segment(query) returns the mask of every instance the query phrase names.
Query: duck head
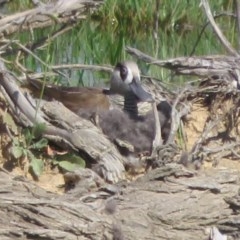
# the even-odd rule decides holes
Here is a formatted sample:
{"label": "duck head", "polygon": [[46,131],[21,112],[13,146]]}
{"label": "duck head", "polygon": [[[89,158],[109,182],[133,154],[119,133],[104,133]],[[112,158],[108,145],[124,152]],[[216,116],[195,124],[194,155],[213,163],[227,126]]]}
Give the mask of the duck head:
{"label": "duck head", "polygon": [[154,100],[150,93],[146,92],[143,88],[140,81],[140,72],[138,67],[136,63],[131,61],[127,61],[118,63],[114,69],[111,79],[110,84],[110,90],[104,90],[104,94],[118,94],[124,96],[124,111],[127,112],[130,118],[137,119],[139,118],[138,113],[138,109],[137,102],[153,102]]}
{"label": "duck head", "polygon": [[141,85],[140,78],[140,72],[138,67],[136,63],[132,61],[126,61],[124,62],[118,63],[114,69],[111,79],[110,84],[110,89],[105,92],[105,93],[110,94],[119,94],[125,97],[130,98],[128,97],[135,99],[135,101],[140,102],[150,102],[154,101],[150,93],[146,92]]}

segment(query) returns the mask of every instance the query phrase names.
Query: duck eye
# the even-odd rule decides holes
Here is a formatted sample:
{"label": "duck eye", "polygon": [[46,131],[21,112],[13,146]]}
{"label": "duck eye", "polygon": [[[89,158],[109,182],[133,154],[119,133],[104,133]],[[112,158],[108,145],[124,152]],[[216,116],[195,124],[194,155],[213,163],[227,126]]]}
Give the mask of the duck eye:
{"label": "duck eye", "polygon": [[124,66],[122,66],[120,70],[120,75],[123,81],[124,80],[127,78],[128,73],[128,69]]}

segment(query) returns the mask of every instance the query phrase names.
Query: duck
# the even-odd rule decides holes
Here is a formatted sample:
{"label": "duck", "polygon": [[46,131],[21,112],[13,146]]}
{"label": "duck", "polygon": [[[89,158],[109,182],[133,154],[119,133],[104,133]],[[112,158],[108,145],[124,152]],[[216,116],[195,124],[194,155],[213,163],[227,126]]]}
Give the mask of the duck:
{"label": "duck", "polygon": [[[130,144],[134,148],[133,152],[136,154],[143,152],[151,152],[152,144],[155,134],[155,119],[152,111],[147,112],[145,115],[139,114],[138,103],[143,102],[153,103],[154,99],[151,94],[144,89],[141,83],[140,75],[140,71],[137,64],[133,61],[122,61],[124,62],[117,63],[111,75],[109,88],[102,89],[91,87],[71,87],[57,86],[53,84],[44,84],[44,97],[50,99],[54,99],[61,102],[72,111],[84,118],[90,120],[95,113],[98,117],[98,125],[102,131],[111,141],[115,142],[119,140]],[[167,101],[162,101],[157,106],[163,141],[166,140],[170,130],[171,106]],[[118,95],[122,96],[124,100],[123,109],[111,108],[109,97],[113,95]],[[28,79],[30,84],[39,91],[43,88],[43,83],[39,80]],[[128,155],[129,151],[124,147],[120,147],[119,150],[123,155]]]}
{"label": "duck", "polygon": [[41,98],[42,89],[44,89],[43,94],[43,98],[46,100],[56,100],[60,102],[72,111],[76,113],[82,112],[81,109],[84,109],[93,111],[99,109],[106,109],[106,110],[110,108],[110,102],[108,97],[104,94],[102,89],[97,88],[93,87],[73,87],[59,86],[55,84],[46,84],[42,81],[37,79],[33,79],[29,77],[27,79],[28,83],[28,87],[36,98]]}
{"label": "duck", "polygon": [[[110,81],[110,88],[103,91],[106,95],[113,95],[117,94],[123,96],[124,102],[123,113],[118,110],[114,110],[103,113],[101,118],[100,116],[100,125],[103,131],[111,140],[118,139],[125,140],[134,146],[135,152],[151,152],[152,145],[155,134],[155,119],[152,109],[144,115],[139,114],[138,107],[138,103],[143,102],[148,102],[152,103],[154,99],[151,94],[144,89],[141,83],[140,76],[140,71],[137,64],[132,61],[126,61],[117,64],[113,71]],[[157,107],[159,118],[163,143],[167,141],[171,126],[171,116],[172,108],[169,102],[165,100],[157,104]]]}

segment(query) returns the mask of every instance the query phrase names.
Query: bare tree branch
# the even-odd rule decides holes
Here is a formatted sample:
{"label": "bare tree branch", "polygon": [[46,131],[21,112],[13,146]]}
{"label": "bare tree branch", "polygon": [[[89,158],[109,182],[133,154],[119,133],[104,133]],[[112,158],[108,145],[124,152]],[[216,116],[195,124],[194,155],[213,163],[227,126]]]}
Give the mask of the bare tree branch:
{"label": "bare tree branch", "polygon": [[201,0],[201,3],[205,11],[207,17],[213,28],[213,29],[220,41],[229,53],[234,56],[239,56],[239,54],[237,52],[231,45],[222,32],[216,23],[211,12],[211,10],[209,4],[207,0]]}
{"label": "bare tree branch", "polygon": [[229,75],[236,70],[240,70],[240,59],[233,56],[217,55],[208,56],[180,57],[171,59],[163,60],[159,60],[148,55],[144,53],[137,49],[130,47],[126,47],[127,52],[141,60],[151,64],[166,68],[174,71],[180,75],[192,75],[204,77],[208,77],[212,75],[217,76],[230,76],[232,79],[233,77]]}
{"label": "bare tree branch", "polygon": [[151,156],[154,157],[156,156],[157,150],[162,144],[161,129],[161,124],[160,124],[158,112],[156,103],[155,100],[152,104],[153,111],[154,115],[155,123],[155,137],[153,141],[152,148],[152,152]]}
{"label": "bare tree branch", "polygon": [[86,1],[78,0],[70,0],[72,1],[64,0],[60,0],[56,1],[50,2],[46,4],[40,4],[40,6],[33,9],[27,10],[23,12],[17,13],[0,19],[0,37],[5,36],[13,33],[17,31],[22,31],[29,30],[29,28],[36,28],[49,26],[55,22],[60,23],[75,22],[81,19],[85,19],[87,12],[89,8],[95,8],[103,3],[101,0],[97,1],[90,0]]}

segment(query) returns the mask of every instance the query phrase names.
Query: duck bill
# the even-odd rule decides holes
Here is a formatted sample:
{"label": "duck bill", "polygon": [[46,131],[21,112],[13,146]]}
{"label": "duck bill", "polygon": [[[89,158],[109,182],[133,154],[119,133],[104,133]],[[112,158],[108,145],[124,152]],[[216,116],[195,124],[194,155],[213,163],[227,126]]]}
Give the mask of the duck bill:
{"label": "duck bill", "polygon": [[139,100],[139,101],[144,102],[152,102],[155,100],[152,97],[152,95],[144,90],[140,83],[139,79],[133,79],[132,83],[130,85],[131,90],[132,90],[135,95]]}

